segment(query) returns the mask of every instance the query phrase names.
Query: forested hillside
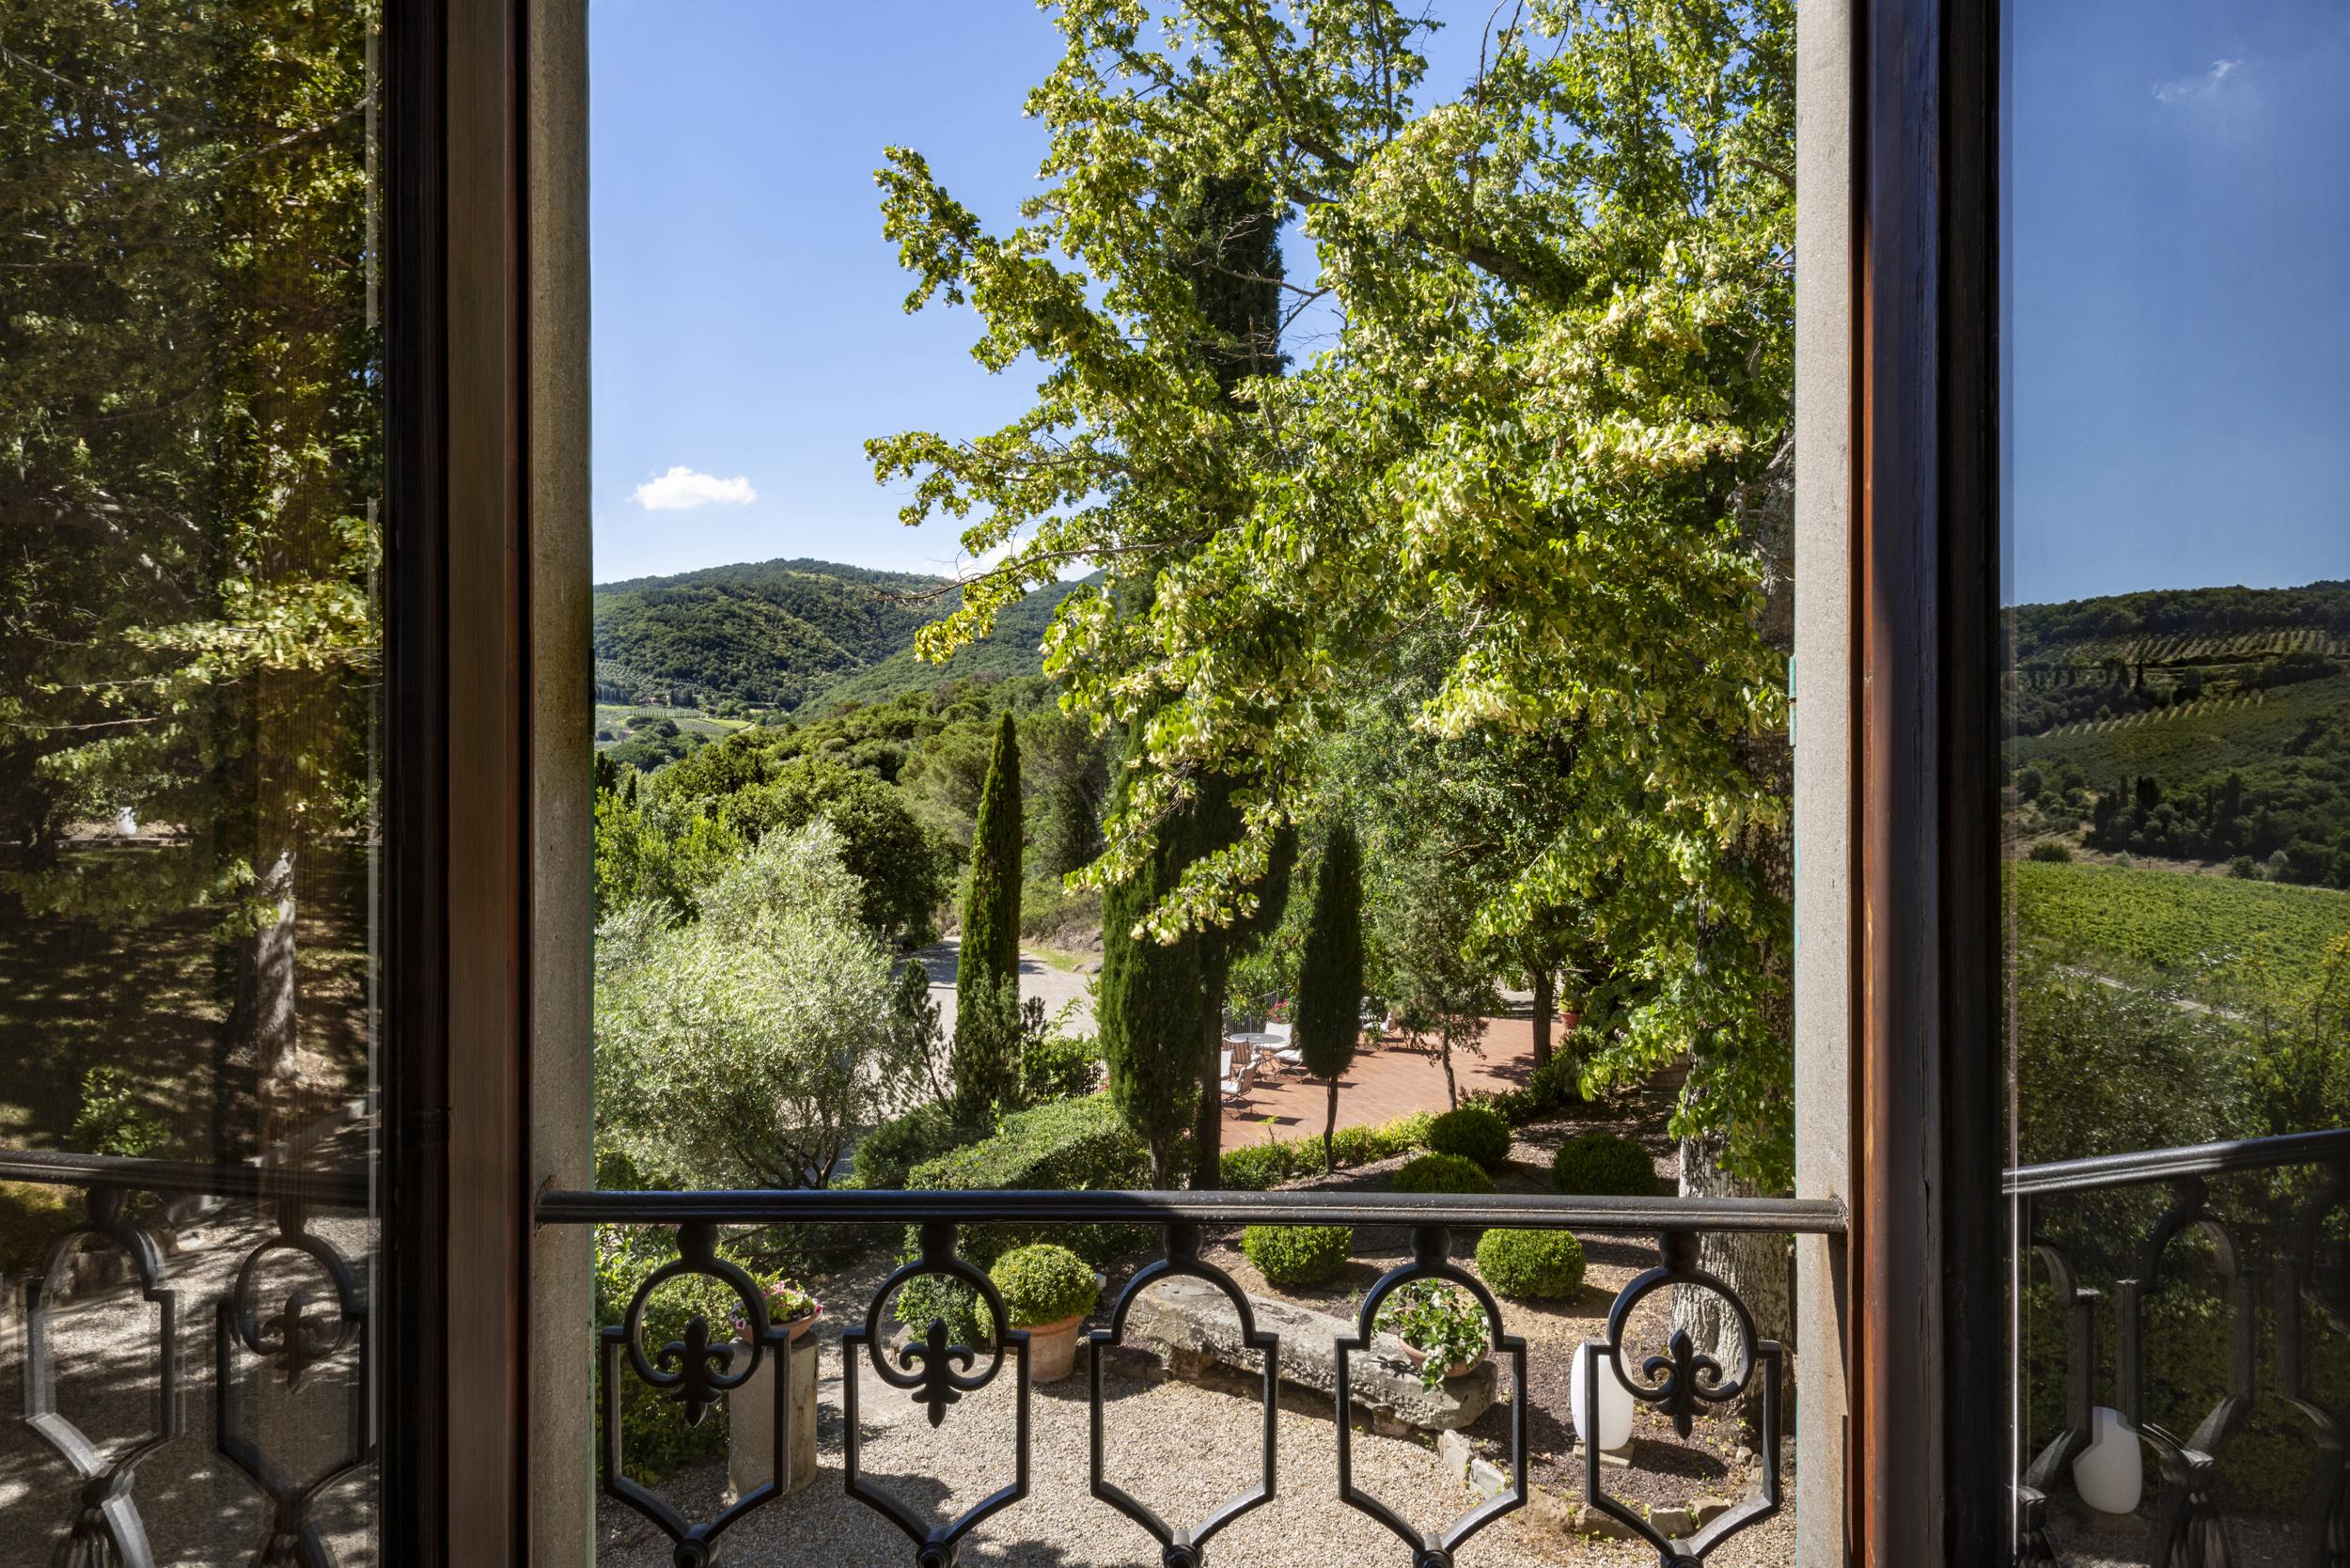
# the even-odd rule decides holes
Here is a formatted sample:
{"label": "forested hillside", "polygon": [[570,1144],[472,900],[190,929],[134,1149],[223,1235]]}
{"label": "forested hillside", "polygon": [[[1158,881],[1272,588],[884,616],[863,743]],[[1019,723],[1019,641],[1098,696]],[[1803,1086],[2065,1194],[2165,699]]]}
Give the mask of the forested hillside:
{"label": "forested hillside", "polygon": [[2095,851],[2228,865],[2240,876],[2342,887],[2350,875],[2350,585],[2329,582],[2288,589],[2214,588],[2135,593],[2012,611],[2016,672],[2009,695],[2019,735],[2013,748],[2012,800],[2020,838]]}
{"label": "forested hillside", "polygon": [[713,709],[772,708],[789,711],[838,695],[868,701],[907,690],[927,690],[962,676],[1033,674],[1040,668],[1038,644],[1050,615],[1072,585],[1042,588],[1004,619],[995,636],[942,666],[924,666],[911,655],[917,628],[955,609],[960,600],[935,577],[801,559],[729,565],[673,576],[633,579],[598,586],[594,601],[598,698],[605,702]]}

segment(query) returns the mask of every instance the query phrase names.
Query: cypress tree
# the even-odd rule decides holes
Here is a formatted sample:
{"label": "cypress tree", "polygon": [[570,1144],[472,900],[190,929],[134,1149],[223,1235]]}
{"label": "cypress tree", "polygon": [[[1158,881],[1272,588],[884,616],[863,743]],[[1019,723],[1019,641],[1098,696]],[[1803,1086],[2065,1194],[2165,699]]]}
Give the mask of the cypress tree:
{"label": "cypress tree", "polygon": [[974,1118],[982,1107],[977,1098],[1000,1083],[1010,1063],[976,1059],[982,1045],[990,1055],[1000,1049],[1004,1033],[981,1027],[988,1009],[995,1005],[1007,981],[1016,986],[1019,964],[1018,941],[1023,873],[1023,811],[1016,729],[1010,713],[1004,713],[978,808],[968,888],[964,908],[957,973],[956,1092],[961,1111]]}
{"label": "cypress tree", "polygon": [[1341,820],[1332,826],[1324,845],[1312,910],[1306,929],[1293,1017],[1294,1039],[1309,1073],[1327,1081],[1327,1101],[1324,1137],[1325,1171],[1334,1168],[1333,1140],[1340,1078],[1355,1058],[1359,1039],[1363,969],[1360,855],[1358,842],[1351,824]]}
{"label": "cypress tree", "polygon": [[1104,900],[1104,957],[1097,985],[1099,1040],[1107,1066],[1108,1090],[1119,1115],[1151,1151],[1154,1186],[1172,1187],[1177,1143],[1190,1120],[1199,1085],[1198,1018],[1203,983],[1196,938],[1165,945],[1136,934],[1135,928],[1181,875],[1184,847],[1171,823],[1163,826],[1153,855],[1128,879],[1106,889]]}

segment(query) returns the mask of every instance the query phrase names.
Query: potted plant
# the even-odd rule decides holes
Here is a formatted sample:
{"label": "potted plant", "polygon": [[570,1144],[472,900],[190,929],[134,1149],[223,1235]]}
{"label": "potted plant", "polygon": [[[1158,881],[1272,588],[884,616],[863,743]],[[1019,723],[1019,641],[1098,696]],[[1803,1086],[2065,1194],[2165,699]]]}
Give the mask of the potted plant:
{"label": "potted plant", "polygon": [[1067,1375],[1073,1370],[1077,1327],[1098,1299],[1104,1281],[1078,1255],[1055,1244],[1041,1243],[1010,1250],[996,1261],[989,1274],[1003,1297],[1010,1327],[1029,1331],[1029,1372],[1033,1381],[1050,1382]]}
{"label": "potted plant", "polygon": [[1415,1280],[1399,1287],[1381,1305],[1374,1324],[1378,1329],[1392,1333],[1403,1341],[1405,1351],[1425,1388],[1434,1390],[1444,1379],[1467,1374],[1482,1362],[1490,1348],[1489,1331],[1483,1309],[1466,1293],[1436,1280]]}
{"label": "potted plant", "polygon": [[[822,1308],[821,1301],[791,1279],[779,1278],[767,1286],[764,1293],[764,1303],[771,1325],[788,1329],[791,1342],[797,1342],[822,1315]],[[750,1332],[746,1322],[738,1312],[732,1319],[737,1336],[747,1341]]]}

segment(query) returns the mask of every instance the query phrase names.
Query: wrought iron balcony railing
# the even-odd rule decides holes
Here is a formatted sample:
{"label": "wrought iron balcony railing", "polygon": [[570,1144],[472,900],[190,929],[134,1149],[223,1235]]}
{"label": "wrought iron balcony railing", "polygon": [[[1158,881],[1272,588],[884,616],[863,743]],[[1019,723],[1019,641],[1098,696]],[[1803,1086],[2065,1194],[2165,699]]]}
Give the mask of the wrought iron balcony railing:
{"label": "wrought iron balcony railing", "polygon": [[[775,1473],[713,1516],[692,1520],[625,1474],[619,1383],[629,1374],[665,1392],[694,1421],[789,1342],[747,1276],[718,1254],[719,1225],[866,1221],[911,1225],[920,1238],[916,1255],[884,1280],[842,1341],[846,1491],[906,1534],[916,1568],[950,1568],[970,1530],[1029,1495],[1029,1335],[1012,1326],[994,1282],[957,1253],[959,1227],[1004,1223],[1142,1224],[1160,1232],[1161,1256],[1134,1274],[1087,1338],[1092,1429],[1090,1493],[1127,1517],[1168,1568],[1195,1568],[1220,1529],[1275,1497],[1275,1376],[1267,1362],[1261,1479],[1197,1519],[1164,1520],[1104,1474],[1103,1353],[1120,1342],[1136,1298],[1170,1275],[1203,1279],[1234,1304],[1246,1341],[1277,1358],[1277,1338],[1258,1335],[1241,1287],[1200,1254],[1203,1226],[1373,1225],[1403,1228],[1410,1237],[1410,1260],[1385,1273],[1361,1299],[1352,1335],[1338,1338],[1334,1407],[1338,1497],[1393,1532],[1412,1568],[1449,1568],[1464,1542],[1528,1500],[1528,1350],[1481,1280],[1449,1261],[1449,1232],[1461,1229],[1541,1228],[1654,1237],[1656,1261],[1622,1288],[1582,1369],[1585,1408],[1598,1410],[1604,1368],[1687,1436],[1698,1415],[1758,1392],[1760,1484],[1754,1495],[1684,1536],[1667,1535],[1647,1514],[1609,1496],[1601,1465],[1585,1465],[1585,1503],[1649,1544],[1662,1568],[1694,1568],[1727,1539],[1778,1511],[1781,1345],[1762,1339],[1738,1294],[1695,1262],[1700,1232],[1841,1233],[1842,1207],[1831,1201],[1266,1193],[1044,1192],[569,1192],[541,1200],[540,1223],[672,1226],[678,1253],[639,1285],[620,1323],[600,1328],[604,1387],[601,1416],[606,1490],[665,1532],[682,1568],[704,1568],[731,1527],[785,1494],[791,1399],[776,1400]],[[1449,1281],[1473,1295],[1512,1380],[1512,1462],[1503,1489],[1438,1530],[1420,1530],[1355,1484],[1348,1359],[1370,1347],[1380,1307],[1397,1289],[1419,1279]],[[1013,1481],[947,1522],[925,1521],[860,1475],[857,1357],[887,1387],[909,1393],[936,1425],[950,1405],[1010,1373],[1017,1413]],[[1635,1307],[1656,1293],[1680,1286],[1716,1294],[1740,1330],[1736,1363],[1725,1368],[1678,1332],[1654,1348],[1626,1343]],[[952,1342],[942,1320],[891,1350],[882,1325],[883,1305],[900,1286],[924,1276],[958,1280],[976,1294],[991,1326],[992,1352]],[[751,1348],[747,1359],[719,1351],[706,1320],[691,1319],[682,1339],[649,1346],[641,1326],[652,1292],[686,1273],[708,1278],[736,1294]]]}
{"label": "wrought iron balcony railing", "polygon": [[[2018,1562],[2032,1565],[2062,1563],[2049,1518],[2050,1493],[2091,1447],[2097,1429],[2100,1292],[2084,1283],[2078,1244],[2067,1245],[2060,1232],[2093,1234],[2113,1262],[2113,1404],[2123,1441],[2142,1439],[2157,1455],[2162,1480],[2152,1520],[2154,1568],[2226,1568],[2241,1560],[2231,1544],[2219,1504],[2222,1455],[2251,1414],[2258,1393],[2262,1273],[2268,1274],[2275,1396],[2309,1421],[2314,1447],[2296,1560],[2318,1568],[2350,1562],[2350,1408],[2329,1405],[2314,1385],[2309,1353],[2313,1322],[2322,1321],[2337,1335],[2350,1333],[2350,1269],[2327,1222],[2350,1206],[2350,1130],[2335,1130],[2026,1166],[2008,1172],[2006,1190],[2065,1325],[2063,1423],[2028,1466],[2017,1491]],[[2175,1432],[2150,1418],[2148,1304],[2156,1289],[2180,1272],[2179,1244],[2193,1235],[2207,1243],[2222,1296],[2228,1363],[2223,1388],[2190,1432]],[[2110,1215],[2066,1226],[2066,1206],[2159,1186],[2165,1200],[2139,1237],[2112,1237]],[[2213,1182],[2223,1177],[2259,1178],[2256,1191],[2214,1196]]]}

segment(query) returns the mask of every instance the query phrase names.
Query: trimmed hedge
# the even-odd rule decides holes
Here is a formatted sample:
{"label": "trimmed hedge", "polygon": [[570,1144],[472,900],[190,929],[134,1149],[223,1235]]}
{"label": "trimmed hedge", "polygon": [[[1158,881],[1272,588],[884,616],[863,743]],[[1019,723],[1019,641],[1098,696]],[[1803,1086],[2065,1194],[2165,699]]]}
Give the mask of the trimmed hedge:
{"label": "trimmed hedge", "polygon": [[1588,1134],[1568,1139],[1555,1155],[1552,1170],[1553,1186],[1561,1193],[1573,1196],[1654,1196],[1658,1183],[1649,1152],[1630,1140],[1612,1134]]}
{"label": "trimmed hedge", "polygon": [[1572,1295],[1579,1287],[1586,1272],[1583,1247],[1574,1235],[1564,1230],[1516,1230],[1496,1228],[1486,1231],[1475,1249],[1478,1273],[1499,1295],[1520,1299],[1552,1299]]}
{"label": "trimmed hedge", "polygon": [[1250,1226],[1243,1231],[1242,1247],[1245,1256],[1271,1284],[1287,1286],[1310,1285],[1327,1281],[1344,1270],[1353,1246],[1353,1230],[1344,1226]]}
{"label": "trimmed hedge", "polygon": [[1391,1188],[1397,1193],[1474,1195],[1493,1193],[1496,1188],[1488,1174],[1475,1162],[1457,1154],[1432,1152],[1412,1159],[1396,1172]]}
{"label": "trimmed hedge", "polygon": [[[922,1163],[909,1174],[907,1185],[915,1190],[1095,1190],[1148,1187],[1150,1180],[1149,1153],[1122,1122],[1105,1095],[1047,1103],[1003,1119],[995,1136]],[[981,1271],[1013,1249],[1049,1241],[1065,1247],[1097,1269],[1151,1244],[1152,1229],[1135,1225],[1076,1225],[1061,1224],[969,1226],[959,1236],[959,1256]],[[934,1317],[944,1317],[957,1341],[974,1346],[993,1337],[970,1289],[948,1278],[923,1276],[900,1288],[893,1310],[898,1322],[921,1329]],[[918,1231],[908,1227],[902,1257],[918,1256]]]}
{"label": "trimmed hedge", "polygon": [[906,1187],[912,1168],[953,1149],[956,1130],[951,1111],[945,1105],[932,1102],[883,1122],[857,1143],[851,1165],[857,1187],[868,1190],[899,1189]]}
{"label": "trimmed hedge", "polygon": [[1436,1153],[1459,1156],[1485,1167],[1507,1163],[1511,1147],[1510,1124],[1499,1111],[1485,1104],[1469,1103],[1435,1116],[1428,1130],[1428,1147]]}
{"label": "trimmed hedge", "polygon": [[[1321,1137],[1311,1134],[1306,1137],[1245,1145],[1223,1152],[1219,1163],[1223,1188],[1237,1191],[1263,1191],[1292,1178],[1322,1173],[1324,1153]],[[1423,1146],[1430,1118],[1423,1112],[1374,1127],[1341,1128],[1333,1135],[1330,1150],[1338,1167],[1346,1168],[1391,1157]]]}
{"label": "trimmed hedge", "polygon": [[1090,1310],[1098,1299],[1100,1287],[1093,1268],[1068,1248],[1043,1242],[1017,1248],[997,1259],[989,1272],[1005,1301],[1010,1327],[1021,1328],[1058,1323]]}

